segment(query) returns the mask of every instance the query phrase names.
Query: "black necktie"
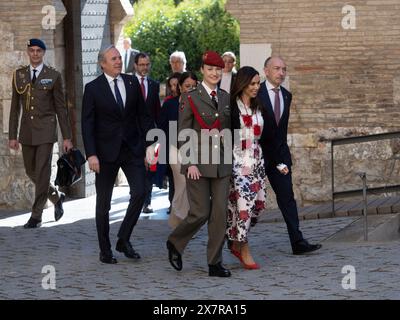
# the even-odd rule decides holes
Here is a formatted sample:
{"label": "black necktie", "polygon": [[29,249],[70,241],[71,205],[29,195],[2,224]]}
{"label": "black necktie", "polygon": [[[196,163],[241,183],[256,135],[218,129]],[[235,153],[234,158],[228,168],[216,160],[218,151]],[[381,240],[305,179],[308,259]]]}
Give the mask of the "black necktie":
{"label": "black necktie", "polygon": [[211,99],[213,104],[216,109],[218,109],[218,103],[216,99],[216,95],[217,95],[216,91],[212,91],[211,94]]}
{"label": "black necktie", "polygon": [[35,69],[33,69],[33,70],[32,84],[34,84],[36,80],[37,76],[36,78],[36,74],[37,70]]}
{"label": "black necktie", "polygon": [[116,100],[118,105],[120,106],[121,110],[123,110],[124,106],[123,104],[123,100],[117,84],[118,80],[116,77],[113,81],[114,81],[115,87],[114,85]]}

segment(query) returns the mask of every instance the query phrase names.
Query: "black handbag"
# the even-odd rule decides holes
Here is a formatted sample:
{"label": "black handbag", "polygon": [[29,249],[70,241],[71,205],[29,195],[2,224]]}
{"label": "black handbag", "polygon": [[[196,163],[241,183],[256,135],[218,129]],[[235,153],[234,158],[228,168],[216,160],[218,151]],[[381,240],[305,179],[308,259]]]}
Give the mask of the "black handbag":
{"label": "black handbag", "polygon": [[71,186],[77,182],[82,178],[82,172],[81,167],[86,161],[79,149],[74,148],[65,153],[58,159],[57,164],[57,173],[55,181],[55,185],[62,187],[67,187]]}

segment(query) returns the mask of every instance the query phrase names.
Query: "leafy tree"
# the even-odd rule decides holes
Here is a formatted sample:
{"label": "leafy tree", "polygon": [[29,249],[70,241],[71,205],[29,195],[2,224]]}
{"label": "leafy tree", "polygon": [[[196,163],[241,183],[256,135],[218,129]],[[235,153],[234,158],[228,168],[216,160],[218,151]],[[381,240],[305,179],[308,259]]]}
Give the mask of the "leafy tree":
{"label": "leafy tree", "polygon": [[132,39],[133,47],[149,54],[152,62],[152,77],[162,81],[167,78],[170,73],[169,58],[170,54],[176,50],[184,51],[188,61],[187,69],[197,72],[200,67],[202,53],[206,50],[214,50],[219,52],[232,51],[238,56],[239,50],[239,23],[223,8],[227,0],[140,0],[134,5],[135,15],[125,28],[125,34]]}

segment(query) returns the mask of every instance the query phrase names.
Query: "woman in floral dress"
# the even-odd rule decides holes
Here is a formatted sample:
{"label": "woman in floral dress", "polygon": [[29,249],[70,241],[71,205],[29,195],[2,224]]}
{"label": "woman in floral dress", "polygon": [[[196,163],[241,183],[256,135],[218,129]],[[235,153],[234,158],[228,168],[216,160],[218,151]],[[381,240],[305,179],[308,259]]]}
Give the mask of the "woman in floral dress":
{"label": "woman in floral dress", "polygon": [[259,142],[263,127],[262,106],[257,98],[257,94],[260,87],[260,79],[259,74],[254,68],[246,66],[239,69],[238,73],[231,92],[231,111],[232,129],[234,130],[233,167],[228,205],[227,233],[228,245],[231,251],[241,262],[246,269],[259,269],[259,265],[254,260],[250,252],[248,241],[248,234],[251,227],[254,226],[260,213],[265,207],[266,198],[265,187],[265,175],[264,162],[261,149]]}

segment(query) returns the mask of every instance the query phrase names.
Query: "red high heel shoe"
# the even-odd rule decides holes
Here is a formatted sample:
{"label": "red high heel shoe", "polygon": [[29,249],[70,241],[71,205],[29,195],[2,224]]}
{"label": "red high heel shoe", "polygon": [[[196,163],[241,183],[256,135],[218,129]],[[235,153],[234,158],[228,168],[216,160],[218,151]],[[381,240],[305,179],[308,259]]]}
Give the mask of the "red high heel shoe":
{"label": "red high heel shoe", "polygon": [[242,262],[243,262],[242,259],[240,252],[232,248],[231,250],[230,248],[230,252]]}
{"label": "red high heel shoe", "polygon": [[245,269],[250,270],[255,270],[260,269],[260,266],[256,263],[250,264],[246,264],[243,259],[241,255],[239,256],[241,257],[238,257],[242,264]]}
{"label": "red high heel shoe", "polygon": [[227,244],[228,248],[232,254],[236,257],[241,261],[242,261],[240,251],[237,251],[237,250],[233,248],[233,241],[229,240],[228,240]]}
{"label": "red high heel shoe", "polygon": [[242,258],[241,261],[243,265],[244,268],[248,270],[255,270],[260,269],[260,267],[257,263],[251,264],[246,264],[243,260]]}

